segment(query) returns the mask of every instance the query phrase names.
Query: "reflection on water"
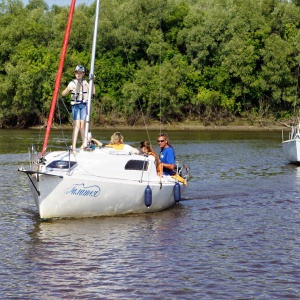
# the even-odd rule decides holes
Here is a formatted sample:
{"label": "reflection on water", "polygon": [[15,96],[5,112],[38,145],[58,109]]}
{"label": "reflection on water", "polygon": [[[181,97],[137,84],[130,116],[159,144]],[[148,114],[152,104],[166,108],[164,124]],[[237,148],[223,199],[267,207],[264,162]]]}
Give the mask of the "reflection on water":
{"label": "reflection on water", "polygon": [[[16,171],[21,164],[26,165],[28,157],[26,145],[32,140],[37,131],[0,132],[0,142],[12,135],[21,142],[12,153],[0,147],[1,183],[0,202],[1,206],[0,287],[1,299],[193,299],[299,299],[300,274],[299,270],[300,258],[300,216],[299,183],[300,167],[287,164],[281,152],[281,132],[256,133],[238,132],[169,132],[178,160],[182,160],[191,168],[192,178],[184,199],[189,199],[168,210],[158,213],[116,217],[57,220],[50,222],[40,222],[28,188],[26,177]],[[146,138],[142,131],[130,131],[124,135],[127,141],[134,145]],[[103,140],[108,139],[112,132],[100,131],[92,134]],[[155,141],[157,132],[150,132],[150,137]]]}

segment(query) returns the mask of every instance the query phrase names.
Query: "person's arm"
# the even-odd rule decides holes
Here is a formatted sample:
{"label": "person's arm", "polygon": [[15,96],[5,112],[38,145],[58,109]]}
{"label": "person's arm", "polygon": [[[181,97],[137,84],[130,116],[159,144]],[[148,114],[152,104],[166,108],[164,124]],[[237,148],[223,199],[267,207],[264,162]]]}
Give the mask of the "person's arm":
{"label": "person's arm", "polygon": [[66,96],[68,93],[69,92],[68,87],[64,90],[63,90],[61,94],[63,95],[61,96]]}
{"label": "person's arm", "polygon": [[140,154],[140,151],[138,149],[131,146],[130,145],[131,149],[131,153],[134,154]]}
{"label": "person's arm", "polygon": [[96,142],[97,146],[101,147],[103,144],[99,141],[96,139],[93,138],[91,139],[95,144]]}
{"label": "person's arm", "polygon": [[157,166],[157,174],[160,176],[164,175],[163,174],[163,167],[161,162],[159,159],[159,162]]}
{"label": "person's arm", "polygon": [[70,82],[66,88],[66,89],[63,90],[61,94],[62,96],[66,96],[69,92],[75,90],[76,87],[74,82],[72,82],[74,81]]}
{"label": "person's arm", "polygon": [[140,154],[140,151],[136,148],[135,148],[128,144],[124,144],[124,146],[123,150],[130,152],[132,154]]}
{"label": "person's arm", "polygon": [[162,167],[168,169],[174,170],[175,164],[161,163]]}

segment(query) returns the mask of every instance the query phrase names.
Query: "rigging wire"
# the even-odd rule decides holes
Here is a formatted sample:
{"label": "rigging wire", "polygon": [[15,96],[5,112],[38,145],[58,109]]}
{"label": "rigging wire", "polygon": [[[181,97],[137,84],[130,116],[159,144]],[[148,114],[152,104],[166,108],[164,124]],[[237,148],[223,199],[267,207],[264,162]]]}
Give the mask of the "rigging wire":
{"label": "rigging wire", "polygon": [[[159,132],[161,135],[162,131],[162,70],[161,66],[162,62],[161,58],[162,56],[162,43],[160,43],[160,47],[159,64],[159,90],[160,100],[159,98],[160,103],[159,108],[160,106],[160,115]],[[163,38],[162,33],[162,8],[160,0],[159,1],[160,14],[160,18],[159,22],[161,38]]]}
{"label": "rigging wire", "polygon": [[[147,134],[148,139],[151,144],[151,142],[148,126],[147,126],[145,114],[144,115],[143,109],[140,98],[138,95],[138,93],[136,85],[135,86],[135,90],[134,88],[135,95],[137,99],[139,108],[143,121]],[[162,86],[161,88],[161,48],[162,50],[161,43],[160,44],[159,67],[159,85],[160,111],[159,131],[161,132],[162,116],[161,111]],[[118,28],[123,46],[127,61],[127,65],[130,67],[130,61],[128,53],[129,52],[127,48],[124,40],[124,36],[121,31],[121,28],[118,16],[116,13],[117,17],[117,22]],[[160,34],[162,31],[162,26],[161,22],[162,18],[162,9],[160,0],[159,1],[159,10],[160,8],[159,24]],[[132,68],[130,68],[129,69],[131,73],[132,80],[134,80],[134,75],[132,72]]]}
{"label": "rigging wire", "polygon": [[[51,25],[49,27],[49,34],[50,32],[49,38],[47,43],[47,47],[49,51],[49,53],[55,52],[55,48],[53,42],[52,44],[54,32],[55,18],[56,16],[54,10],[47,15],[49,16],[48,20],[52,21],[51,22]],[[45,128],[48,124],[47,123],[47,119],[45,122],[43,119],[43,123],[41,127],[40,125],[39,132],[39,134],[37,144],[37,149],[39,152],[40,146],[42,147],[41,143],[43,138],[42,136]],[[61,118],[58,101],[57,102],[58,116],[59,122],[59,126],[61,130],[62,134],[63,142],[64,140],[65,145],[67,145],[67,138],[65,137],[62,125]],[[44,70],[44,75],[46,82],[48,81],[50,68],[46,68],[46,70]],[[42,107],[41,113],[43,117],[45,114],[45,108],[43,105]],[[63,100],[59,99],[63,102],[65,108],[69,115],[70,115],[70,113],[67,108]],[[50,14],[55,14],[51,16]]]}
{"label": "rigging wire", "polygon": [[[61,120],[62,120],[61,114],[60,112],[59,101],[57,101],[57,106],[58,116],[60,128],[64,143],[65,143],[66,148],[68,148],[67,142],[66,141],[67,139],[64,134],[64,130],[63,129]],[[62,104],[63,102],[64,107],[68,113],[69,115],[68,120],[70,120],[71,115],[66,106],[62,98],[58,97],[60,98],[57,100],[61,100]]]}
{"label": "rigging wire", "polygon": [[[49,29],[49,33],[50,33],[49,37],[47,41],[47,47],[49,51],[49,53],[54,53],[55,51],[55,47],[53,43],[52,44],[54,32],[55,17],[56,16],[54,12],[55,11],[51,11],[50,13],[48,11],[48,22],[50,19]],[[39,134],[37,142],[37,151],[39,151],[40,147],[42,148],[43,137],[42,137],[44,134],[44,129],[46,128],[47,124],[47,120],[43,120],[43,122],[42,126],[40,126],[39,130]],[[44,75],[46,83],[51,76],[49,76],[49,72],[50,68],[48,66],[45,71],[44,69]],[[41,114],[43,116],[45,116],[45,107],[46,106],[42,105]],[[54,14],[54,16],[52,15],[52,18],[50,14],[52,14]],[[47,111],[48,113],[48,108]]]}
{"label": "rigging wire", "polygon": [[[62,118],[60,113],[59,104],[59,100],[61,101],[69,117],[68,116],[68,121],[70,121],[71,125],[74,131],[74,126],[78,127],[79,126],[74,123],[76,122],[71,122],[70,120],[74,119],[73,118],[72,114],[67,107],[64,100],[60,97],[59,96],[57,103],[56,107],[57,107],[59,123],[59,129],[60,127],[62,137],[66,147],[69,148],[69,147],[67,144],[68,138],[66,138],[62,124]],[[55,21],[54,18],[50,18],[52,19],[52,28]],[[53,32],[52,30],[51,32]],[[50,43],[49,44],[50,46]]]}
{"label": "rigging wire", "polygon": [[[159,49],[159,109],[160,113],[159,122],[159,131],[161,134],[162,128],[162,78],[161,80],[162,74],[161,66],[162,60],[162,46],[160,42]],[[124,38],[124,34],[122,34],[122,30],[120,25],[119,18],[117,14],[116,15],[117,27],[123,47],[131,77],[134,82],[134,77],[133,68],[131,68],[131,64],[129,56],[129,51],[126,46]],[[144,125],[147,135],[148,140],[151,142],[149,131],[142,105],[140,97],[139,98],[137,87],[135,86],[134,90],[136,98],[138,102],[139,109]],[[159,20],[159,27],[162,40],[162,8],[161,1],[159,0],[159,9],[160,13]],[[61,117],[60,112],[58,112],[58,116],[63,139],[64,139],[66,145],[66,138],[64,134],[61,122]],[[64,107],[70,116],[71,115],[63,99],[59,98],[62,102]],[[54,17],[53,19],[52,25],[53,27]],[[57,103],[58,110],[59,110],[59,106]],[[73,127],[77,125],[72,124]],[[105,11],[105,8],[102,10]]]}
{"label": "rigging wire", "polygon": [[[300,69],[300,64],[299,62],[297,69],[297,81],[295,94],[294,107],[294,116],[296,116],[296,110],[295,112],[296,108],[297,100],[297,96],[299,88],[299,78],[300,72],[299,67]],[[298,114],[298,120],[300,116]]]}
{"label": "rigging wire", "polygon": [[[130,65],[129,52],[126,46],[123,35],[120,28],[121,28],[118,16],[116,13],[117,16],[116,21],[117,19],[118,30],[120,33],[121,40],[125,54],[127,62],[127,64],[129,68],[131,77],[132,77],[132,82],[134,79],[134,75],[132,72],[132,68],[130,68]],[[144,114],[140,98],[138,95],[137,87],[135,86],[134,90],[138,103],[140,112],[143,120],[144,126],[145,126],[148,139],[150,142],[150,137],[148,127],[146,123],[146,119]]]}

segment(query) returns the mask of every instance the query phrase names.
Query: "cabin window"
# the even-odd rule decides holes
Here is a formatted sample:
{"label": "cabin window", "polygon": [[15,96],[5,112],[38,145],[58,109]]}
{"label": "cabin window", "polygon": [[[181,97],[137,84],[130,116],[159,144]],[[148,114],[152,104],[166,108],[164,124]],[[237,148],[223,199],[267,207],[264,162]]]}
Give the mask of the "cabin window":
{"label": "cabin window", "polygon": [[148,166],[149,162],[148,161],[134,160],[130,160],[126,163],[125,168],[125,170],[137,170],[144,171],[148,170]]}
{"label": "cabin window", "polygon": [[46,168],[57,169],[70,169],[68,168],[73,169],[77,164],[77,162],[72,161],[68,162],[70,161],[59,160],[55,160],[57,161],[52,161],[51,163],[46,166]]}

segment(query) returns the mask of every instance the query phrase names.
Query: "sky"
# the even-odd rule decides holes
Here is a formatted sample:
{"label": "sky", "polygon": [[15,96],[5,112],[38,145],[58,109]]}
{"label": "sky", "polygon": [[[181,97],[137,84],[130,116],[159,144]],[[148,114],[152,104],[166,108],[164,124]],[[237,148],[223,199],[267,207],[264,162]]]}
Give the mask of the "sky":
{"label": "sky", "polygon": [[[70,5],[72,1],[70,0],[44,0],[50,7],[55,4],[55,5],[64,6]],[[76,5],[82,4],[86,4],[88,6],[94,2],[94,0],[76,0]],[[28,4],[29,0],[22,0],[22,1],[25,5]]]}

